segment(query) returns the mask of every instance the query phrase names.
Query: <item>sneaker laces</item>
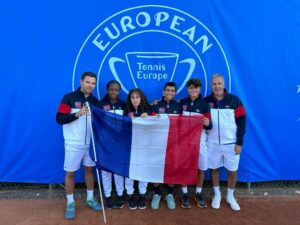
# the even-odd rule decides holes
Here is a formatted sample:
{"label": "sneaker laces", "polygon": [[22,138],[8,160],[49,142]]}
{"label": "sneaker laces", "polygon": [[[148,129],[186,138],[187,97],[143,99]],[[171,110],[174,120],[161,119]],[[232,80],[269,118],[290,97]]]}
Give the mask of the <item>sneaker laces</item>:
{"label": "sneaker laces", "polygon": [[67,204],[66,208],[69,209],[73,209],[75,207],[75,203],[74,202],[70,202],[72,203]]}
{"label": "sneaker laces", "polygon": [[87,200],[88,204],[91,204],[93,206],[97,205],[97,202],[93,196],[92,198],[88,199]]}

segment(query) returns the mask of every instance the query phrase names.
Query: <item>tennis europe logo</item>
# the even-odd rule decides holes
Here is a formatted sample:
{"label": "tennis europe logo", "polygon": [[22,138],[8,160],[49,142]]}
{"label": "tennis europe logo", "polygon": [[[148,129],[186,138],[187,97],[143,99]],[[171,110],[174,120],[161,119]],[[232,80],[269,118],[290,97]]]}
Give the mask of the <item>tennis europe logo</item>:
{"label": "tennis europe logo", "polygon": [[98,79],[97,92],[99,97],[101,97],[101,93],[105,92],[105,83],[109,80],[114,79],[120,82],[123,90],[126,94],[132,88],[138,87],[144,90],[150,99],[158,98],[165,83],[169,81],[177,82],[178,88],[177,94],[181,92],[185,86],[186,81],[191,78],[197,77],[201,79],[204,87],[203,94],[207,94],[208,84],[208,78],[214,73],[220,72],[225,76],[227,88],[230,92],[231,81],[229,65],[224,51],[221,45],[213,33],[201,22],[193,16],[178,9],[159,5],[145,5],[126,9],[111,16],[103,21],[91,32],[82,45],[75,61],[73,73],[73,90],[80,77],[81,73],[86,70],[97,72]]}

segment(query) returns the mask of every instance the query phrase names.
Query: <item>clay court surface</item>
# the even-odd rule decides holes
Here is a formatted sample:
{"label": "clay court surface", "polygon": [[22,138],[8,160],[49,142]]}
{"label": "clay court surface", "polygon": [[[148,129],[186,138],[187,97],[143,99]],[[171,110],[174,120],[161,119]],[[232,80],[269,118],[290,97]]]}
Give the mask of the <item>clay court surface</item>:
{"label": "clay court surface", "polygon": [[[232,211],[223,198],[220,210],[215,210],[209,207],[205,209],[199,209],[192,201],[192,208],[188,210],[180,208],[178,203],[176,210],[168,210],[162,201],[159,210],[150,210],[148,201],[148,208],[145,210],[136,210],[130,211],[126,206],[122,209],[106,210],[107,218],[107,224],[130,225],[190,225],[194,224],[213,225],[221,224],[228,225],[292,225],[300,225],[300,197],[240,197],[239,202],[242,210],[239,212]],[[65,199],[0,199],[0,225],[58,225],[62,224],[79,225],[88,225],[103,224],[102,213],[98,213],[94,212],[85,206],[82,199],[76,199],[76,219],[68,222],[64,218]],[[178,197],[177,202],[180,202]]]}

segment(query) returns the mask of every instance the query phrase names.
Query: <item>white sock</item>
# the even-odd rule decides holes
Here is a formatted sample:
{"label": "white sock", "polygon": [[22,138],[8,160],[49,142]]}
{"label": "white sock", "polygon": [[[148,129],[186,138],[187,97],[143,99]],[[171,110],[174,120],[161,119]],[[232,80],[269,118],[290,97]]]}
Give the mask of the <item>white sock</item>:
{"label": "white sock", "polygon": [[215,196],[221,196],[220,187],[218,186],[213,186],[214,190]]}
{"label": "white sock", "polygon": [[88,190],[87,188],[87,199],[89,199],[93,198],[93,190]]}
{"label": "white sock", "polygon": [[74,197],[73,192],[72,194],[68,194],[66,195],[67,199],[67,204],[73,203],[74,201]]}
{"label": "white sock", "polygon": [[234,189],[232,189],[228,188],[227,191],[227,198],[232,199],[234,199],[233,192],[234,194]]}
{"label": "white sock", "polygon": [[183,187],[182,188],[182,192],[185,194],[189,193],[188,192],[187,186]]}
{"label": "white sock", "polygon": [[196,194],[199,193],[199,195],[202,191],[202,188],[200,187],[196,187]]}

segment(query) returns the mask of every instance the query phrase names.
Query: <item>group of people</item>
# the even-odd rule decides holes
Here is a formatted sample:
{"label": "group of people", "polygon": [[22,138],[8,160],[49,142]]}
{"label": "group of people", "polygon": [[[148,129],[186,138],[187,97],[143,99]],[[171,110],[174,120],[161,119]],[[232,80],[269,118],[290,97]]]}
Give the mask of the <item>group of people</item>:
{"label": "group of people", "polygon": [[[97,211],[102,209],[101,204],[97,202],[93,195],[94,181],[93,168],[96,164],[89,155],[90,135],[89,122],[91,118],[88,105],[93,105],[109,112],[131,117],[144,117],[162,114],[194,115],[202,113],[203,129],[201,140],[198,167],[199,171],[194,198],[198,207],[203,208],[208,206],[202,194],[202,189],[206,170],[211,168],[211,174],[214,191],[214,196],[211,203],[211,208],[220,209],[221,195],[219,181],[219,168],[224,166],[227,170],[227,180],[228,186],[226,200],[234,211],[239,211],[240,207],[233,194],[236,183],[238,166],[245,133],[246,115],[244,107],[240,99],[236,96],[226,92],[224,77],[219,74],[213,75],[211,82],[212,94],[202,99],[201,93],[201,81],[195,78],[187,81],[186,85],[188,93],[186,98],[175,101],[177,88],[175,82],[167,82],[164,86],[162,97],[151,105],[142,90],[138,88],[131,89],[125,102],[118,97],[122,86],[115,80],[108,82],[106,87],[107,93],[100,101],[91,94],[96,84],[96,75],[91,72],[86,72],[81,75],[80,86],[76,91],[66,94],[61,101],[56,117],[57,122],[63,126],[63,132],[65,143],[65,154],[64,169],[66,173],[65,179],[67,203],[65,217],[72,220],[75,216],[75,206],[73,194],[74,190],[74,175],[83,163],[85,170],[85,179],[87,191],[86,205]],[[143,181],[138,181],[138,190],[139,194],[137,202],[134,193],[134,180],[102,170],[101,173],[106,205],[110,209],[124,207],[124,188],[127,196],[126,201],[129,209],[143,209],[147,207],[146,195],[148,183]],[[160,184],[154,183],[153,188],[154,192],[151,202],[151,209],[158,209],[162,195],[160,188]],[[176,205],[173,194],[174,184],[166,184],[167,193],[165,199],[168,209],[175,209]],[[191,208],[187,185],[181,185],[182,193],[181,208]],[[112,180],[114,180],[117,196],[116,201],[112,197]]]}

